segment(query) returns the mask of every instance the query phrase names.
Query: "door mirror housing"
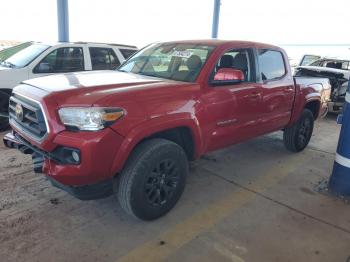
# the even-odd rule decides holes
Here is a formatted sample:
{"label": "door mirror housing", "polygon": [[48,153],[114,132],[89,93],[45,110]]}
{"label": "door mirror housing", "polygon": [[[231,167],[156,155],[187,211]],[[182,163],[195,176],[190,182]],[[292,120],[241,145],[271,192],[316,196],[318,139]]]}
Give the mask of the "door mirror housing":
{"label": "door mirror housing", "polygon": [[212,81],[211,80],[211,84],[219,85],[222,84],[226,84],[239,83],[243,81],[244,81],[245,77],[244,78],[244,73],[240,70],[229,68],[221,68],[216,72]]}

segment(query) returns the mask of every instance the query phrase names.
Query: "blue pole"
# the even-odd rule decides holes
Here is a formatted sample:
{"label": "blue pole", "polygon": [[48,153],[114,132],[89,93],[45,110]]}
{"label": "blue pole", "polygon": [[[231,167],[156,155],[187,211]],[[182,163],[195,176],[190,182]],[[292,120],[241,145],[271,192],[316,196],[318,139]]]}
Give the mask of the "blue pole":
{"label": "blue pole", "polygon": [[346,100],[344,109],[343,114],[338,117],[338,123],[342,124],[340,136],[335,160],[333,170],[329,183],[329,188],[331,192],[337,195],[346,196],[350,196],[350,82],[349,80],[348,88],[345,100]]}
{"label": "blue pole", "polygon": [[212,30],[212,38],[217,38],[218,36],[218,29],[219,23],[220,9],[221,1],[219,0],[214,0],[214,9],[213,13]]}
{"label": "blue pole", "polygon": [[61,42],[69,42],[69,24],[68,5],[68,0],[57,0],[57,7],[58,27],[58,41]]}

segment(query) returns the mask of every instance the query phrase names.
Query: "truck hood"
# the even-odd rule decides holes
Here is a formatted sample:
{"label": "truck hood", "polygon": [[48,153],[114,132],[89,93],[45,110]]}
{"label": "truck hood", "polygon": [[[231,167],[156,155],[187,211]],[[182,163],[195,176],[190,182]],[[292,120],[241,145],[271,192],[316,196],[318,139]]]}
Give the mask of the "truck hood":
{"label": "truck hood", "polygon": [[297,69],[313,71],[321,73],[326,73],[333,76],[342,78],[349,79],[350,77],[350,71],[346,70],[331,68],[327,67],[309,66],[298,66]]}
{"label": "truck hood", "polygon": [[24,81],[23,83],[29,85],[34,86],[45,91],[49,93],[67,91],[67,90],[88,88],[101,86],[122,85],[138,84],[142,83],[157,82],[161,81],[161,79],[139,75],[129,73],[125,73],[116,71],[93,71],[89,72],[72,73],[55,75],[54,75],[37,78]]}
{"label": "truck hood", "polygon": [[296,69],[304,76],[313,77],[313,78],[317,77],[328,78],[331,84],[331,91],[332,95],[331,96],[332,100],[336,99],[341,96],[345,97],[346,91],[348,86],[348,82],[350,77],[350,71],[338,69],[324,67],[308,66],[301,66]]}
{"label": "truck hood", "polygon": [[144,92],[150,90],[181,85],[190,85],[190,83],[169,80],[129,73],[114,71],[92,71],[88,72],[74,73],[55,75],[42,77],[24,81],[23,84],[15,88],[15,92],[27,94],[36,94],[41,93],[40,98],[54,100],[58,106],[91,106],[111,96],[122,99],[125,94],[130,98],[130,94],[134,93],[140,94],[140,91]]}

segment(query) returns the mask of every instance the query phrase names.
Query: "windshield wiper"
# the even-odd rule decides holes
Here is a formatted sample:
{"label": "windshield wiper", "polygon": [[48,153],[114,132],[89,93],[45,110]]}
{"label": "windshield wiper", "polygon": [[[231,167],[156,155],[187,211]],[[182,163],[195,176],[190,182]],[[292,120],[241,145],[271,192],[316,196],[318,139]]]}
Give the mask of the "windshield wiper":
{"label": "windshield wiper", "polygon": [[136,73],[141,75],[153,77],[160,78],[160,76],[154,74],[142,72],[140,72]]}

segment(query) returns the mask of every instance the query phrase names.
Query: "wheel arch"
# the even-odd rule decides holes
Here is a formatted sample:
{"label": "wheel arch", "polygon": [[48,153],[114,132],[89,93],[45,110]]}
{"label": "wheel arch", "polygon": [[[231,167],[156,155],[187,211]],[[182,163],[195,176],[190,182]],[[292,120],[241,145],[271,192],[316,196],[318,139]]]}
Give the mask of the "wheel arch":
{"label": "wheel arch", "polygon": [[161,138],[169,140],[177,144],[183,148],[189,160],[197,159],[200,156],[202,148],[201,140],[201,132],[198,125],[193,120],[189,119],[183,120],[167,122],[154,126],[150,123],[146,125],[141,125],[137,128],[132,129],[129,134],[125,137],[123,142],[120,147],[112,165],[111,173],[115,174],[119,173],[123,168],[130,155],[138,145],[147,140],[154,138]]}
{"label": "wheel arch", "polygon": [[309,109],[313,114],[315,120],[319,117],[321,106],[321,102],[318,100],[309,100],[311,101],[307,101],[304,107],[304,109]]}
{"label": "wheel arch", "polygon": [[0,92],[4,93],[10,96],[12,93],[12,89],[4,88],[0,88]]}

